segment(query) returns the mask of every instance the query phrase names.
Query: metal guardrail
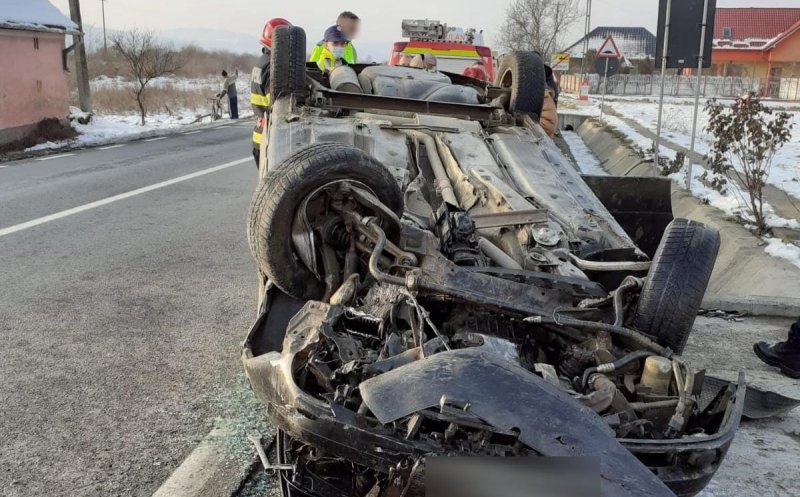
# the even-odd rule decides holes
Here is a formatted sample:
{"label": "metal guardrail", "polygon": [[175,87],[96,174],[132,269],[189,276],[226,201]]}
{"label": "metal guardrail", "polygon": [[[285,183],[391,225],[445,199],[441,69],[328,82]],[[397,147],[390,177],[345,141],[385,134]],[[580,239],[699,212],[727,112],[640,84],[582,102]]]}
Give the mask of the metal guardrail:
{"label": "metal guardrail", "polygon": [[[800,78],[764,78],[704,76],[700,89],[700,96],[706,98],[734,98],[752,91],[766,98],[790,101],[800,101]],[[616,75],[608,78],[607,91],[608,95],[658,96],[660,75],[629,75]],[[680,97],[694,97],[696,84],[696,76],[670,75],[665,78],[665,95]],[[578,93],[580,86],[580,75],[563,75],[560,80],[561,90],[570,93]],[[589,94],[601,94],[601,77],[595,73],[588,76],[590,87]]]}

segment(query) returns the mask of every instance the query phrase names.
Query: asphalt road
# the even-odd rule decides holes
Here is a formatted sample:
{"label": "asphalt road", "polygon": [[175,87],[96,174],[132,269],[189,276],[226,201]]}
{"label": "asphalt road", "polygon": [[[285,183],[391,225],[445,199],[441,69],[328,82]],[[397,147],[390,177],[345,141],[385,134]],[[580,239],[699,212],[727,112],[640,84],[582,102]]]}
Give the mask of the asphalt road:
{"label": "asphalt road", "polygon": [[[264,431],[263,412],[246,387],[238,357],[240,343],[254,316],[255,281],[243,223],[257,175],[249,155],[249,122],[151,141],[132,142],[116,148],[82,150],[70,155],[0,163],[0,496],[150,496],[214,427],[234,428],[237,433],[256,429]],[[744,424],[719,474],[702,497],[738,497],[746,495],[797,496],[795,468],[800,464],[800,413],[795,412],[781,418]],[[800,386],[757,360],[749,350],[753,341],[784,338],[789,321],[748,318],[741,324],[700,317],[686,353],[692,364],[731,378],[742,368],[754,384],[800,398]],[[242,436],[230,441],[231,458],[252,458],[252,450]],[[271,483],[257,478],[242,495],[264,495]]]}
{"label": "asphalt road", "polygon": [[[70,155],[3,163],[0,169],[0,454],[0,495],[150,496],[214,425],[233,421],[257,425],[262,416],[245,385],[238,357],[240,344],[254,316],[256,283],[245,235],[245,213],[258,177],[250,153],[250,122],[243,122],[190,134],[180,134],[153,141],[135,141],[115,148],[82,150]],[[230,451],[244,451],[249,458],[250,448],[242,445]]]}

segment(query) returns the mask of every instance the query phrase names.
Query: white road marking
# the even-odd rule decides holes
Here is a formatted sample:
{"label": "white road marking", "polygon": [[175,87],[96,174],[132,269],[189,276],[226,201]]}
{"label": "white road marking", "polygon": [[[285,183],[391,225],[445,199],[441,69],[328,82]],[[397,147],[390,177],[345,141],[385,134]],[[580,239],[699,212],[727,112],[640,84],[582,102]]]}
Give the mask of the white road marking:
{"label": "white road marking", "polygon": [[163,140],[167,138],[166,136],[160,136],[162,137],[158,137],[146,139],[143,141],[147,142],[151,142]]}
{"label": "white road marking", "polygon": [[40,161],[44,161],[61,158],[76,155],[73,153],[65,153],[63,154],[53,155],[51,156],[41,157],[34,160]]}
{"label": "white road marking", "polygon": [[251,457],[241,461],[229,457],[229,447],[236,435],[236,425],[229,421],[223,420],[218,422],[222,426],[214,427],[210,432],[178,467],[151,497],[195,497],[209,493],[208,488],[215,478],[224,478],[233,480],[247,474],[246,468],[253,465],[255,458]]}
{"label": "white road marking", "polygon": [[115,144],[117,145],[112,145],[103,147],[99,147],[99,150],[107,150],[119,148],[125,146],[125,144]]}
{"label": "white road marking", "polygon": [[230,125],[220,125],[222,126],[217,126],[216,129],[224,129],[229,128],[232,126]]}
{"label": "white road marking", "polygon": [[56,220],[113,203],[122,200],[156,190],[195,178],[209,174],[241,164],[252,160],[251,156],[175,178],[158,183],[106,198],[39,218],[23,223],[8,227],[0,230],[0,237],[14,233]]}
{"label": "white road marking", "polygon": [[191,135],[201,133],[204,131],[202,130],[196,130],[198,131],[193,131],[182,133],[185,135]]}

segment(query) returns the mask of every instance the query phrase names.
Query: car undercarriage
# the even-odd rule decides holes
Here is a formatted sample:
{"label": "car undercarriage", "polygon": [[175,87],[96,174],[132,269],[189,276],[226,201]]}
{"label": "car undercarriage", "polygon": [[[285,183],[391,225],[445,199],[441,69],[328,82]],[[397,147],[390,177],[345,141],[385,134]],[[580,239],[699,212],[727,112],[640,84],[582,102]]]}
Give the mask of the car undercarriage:
{"label": "car undercarriage", "polygon": [[582,177],[536,123],[536,101],[544,68],[535,53],[513,53],[500,69],[496,86],[408,68],[345,66],[329,74],[304,66],[304,54],[290,48],[306,45],[300,28],[279,28],[273,58],[273,106],[261,183],[252,201],[247,232],[262,284],[258,318],[245,342],[242,357],[250,384],[279,430],[276,468],[284,496],[335,497],[396,497],[425,495],[426,462],[442,457],[583,458],[597,462],[599,496],[692,496],[706,485],[722,462],[742,416],[745,388],[743,373],[735,383],[709,378],[680,359],[720,247],[718,233],[698,223],[671,217],[669,180]]}

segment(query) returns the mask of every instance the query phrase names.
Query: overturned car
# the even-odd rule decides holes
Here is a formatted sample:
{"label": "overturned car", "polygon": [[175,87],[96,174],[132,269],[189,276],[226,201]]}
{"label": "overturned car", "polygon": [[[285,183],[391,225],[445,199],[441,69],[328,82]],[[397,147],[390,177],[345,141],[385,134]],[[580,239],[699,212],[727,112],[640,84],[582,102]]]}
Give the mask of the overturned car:
{"label": "overturned car", "polygon": [[597,461],[601,496],[689,496],[698,493],[714,475],[729,447],[742,414],[745,390],[743,375],[734,383],[711,381],[680,359],[713,268],[719,244],[718,233],[698,223],[671,217],[669,180],[582,177],[537,123],[544,91],[545,67],[535,53],[515,52],[505,57],[494,86],[457,75],[400,67],[348,65],[324,73],[305,63],[305,35],[299,27],[281,27],[273,39],[271,90],[273,105],[261,181],[251,205],[247,231],[262,283],[258,319],[245,340],[242,358],[249,381],[278,429],[276,468],[284,496],[335,497],[392,497],[425,495],[426,464],[438,457],[572,457]]}

